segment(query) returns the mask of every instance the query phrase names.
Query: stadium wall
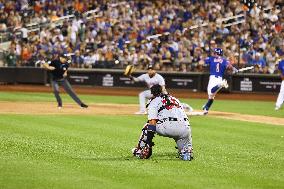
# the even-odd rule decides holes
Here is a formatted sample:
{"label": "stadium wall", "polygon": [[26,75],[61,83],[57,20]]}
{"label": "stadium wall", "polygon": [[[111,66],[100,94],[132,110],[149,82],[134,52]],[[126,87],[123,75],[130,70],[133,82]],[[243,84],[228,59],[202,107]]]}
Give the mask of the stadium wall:
{"label": "stadium wall", "polygon": [[[143,87],[144,83],[135,83],[123,75],[124,70],[106,69],[69,69],[68,79],[72,85],[102,86],[105,87]],[[279,92],[281,83],[281,79],[276,75],[253,74],[245,73],[234,75],[226,75],[230,87],[224,92],[245,92],[249,93],[262,92]],[[16,68],[8,67],[2,67],[0,70],[0,83],[15,84],[45,84],[49,83],[49,75],[47,71],[41,68],[23,67]],[[195,91],[206,91],[209,76],[208,73],[196,73],[158,72],[165,77],[167,87],[175,89],[189,89]],[[136,72],[132,75],[138,76],[146,72]]]}

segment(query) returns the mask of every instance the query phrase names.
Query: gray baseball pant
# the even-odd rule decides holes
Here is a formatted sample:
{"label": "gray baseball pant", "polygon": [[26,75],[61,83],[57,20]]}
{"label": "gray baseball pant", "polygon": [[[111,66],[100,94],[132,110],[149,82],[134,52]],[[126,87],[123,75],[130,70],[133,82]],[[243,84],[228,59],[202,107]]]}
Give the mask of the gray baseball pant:
{"label": "gray baseball pant", "polygon": [[62,106],[62,100],[59,94],[59,85],[61,85],[64,89],[76,103],[80,106],[81,106],[82,102],[72,89],[71,85],[70,84],[67,79],[63,78],[65,79],[57,80],[51,80],[51,84],[53,89],[53,92],[56,98],[58,105],[58,106]]}
{"label": "gray baseball pant", "polygon": [[158,135],[166,137],[173,138],[175,141],[177,145],[179,151],[181,151],[186,148],[187,149],[191,150],[192,148],[192,141],[191,128],[189,122],[189,121],[182,119],[175,121],[166,120],[160,123],[158,122],[156,125],[156,131]]}

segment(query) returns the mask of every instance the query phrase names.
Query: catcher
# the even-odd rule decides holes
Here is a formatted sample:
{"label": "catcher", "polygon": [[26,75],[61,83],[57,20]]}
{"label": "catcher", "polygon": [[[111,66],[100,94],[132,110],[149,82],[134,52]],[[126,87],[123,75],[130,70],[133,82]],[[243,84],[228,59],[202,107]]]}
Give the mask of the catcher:
{"label": "catcher", "polygon": [[152,147],[154,146],[153,139],[155,133],[162,136],[172,138],[174,139],[177,145],[180,160],[181,159],[187,161],[193,160],[192,148],[192,144],[191,129],[188,118],[183,109],[178,99],[170,95],[162,93],[162,86],[158,85],[153,85],[151,88],[151,92],[153,97],[148,104],[148,120],[147,124],[143,127],[141,135],[139,139],[137,147],[132,150],[133,155],[141,159],[148,159],[152,154]]}
{"label": "catcher", "polygon": [[137,78],[132,76],[131,74],[133,73],[134,69],[135,68],[131,65],[128,65],[125,70],[124,75],[128,76],[129,78],[135,82],[145,82],[147,85],[149,89],[144,91],[139,94],[139,98],[140,110],[134,114],[143,114],[141,115],[147,114],[146,109],[146,98],[147,100],[153,97],[150,90],[149,90],[153,85],[157,84],[161,85],[163,94],[166,94],[167,92],[165,88],[165,81],[163,77],[154,70],[153,65],[149,64],[148,68],[147,69],[147,73],[143,74]]}

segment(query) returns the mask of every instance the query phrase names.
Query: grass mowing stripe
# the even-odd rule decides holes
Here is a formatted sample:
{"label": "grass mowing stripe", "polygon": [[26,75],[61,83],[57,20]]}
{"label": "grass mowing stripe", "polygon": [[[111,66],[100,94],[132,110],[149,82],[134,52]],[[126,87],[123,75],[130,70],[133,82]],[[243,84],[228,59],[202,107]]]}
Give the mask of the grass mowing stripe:
{"label": "grass mowing stripe", "polygon": [[279,188],[283,187],[283,150],[275,150],[284,144],[280,135],[284,128],[244,122],[204,117],[198,117],[192,118],[192,125],[195,155],[195,160],[191,162],[182,162],[175,158],[174,142],[166,138],[155,136],[154,154],[151,160],[141,161],[130,157],[130,149],[135,145],[145,118],[136,116],[63,116],[36,116],[8,115],[0,121],[0,152],[0,165],[1,169],[0,176],[0,188],[61,188],[170,188],[174,187],[179,188],[189,187],[194,188]]}

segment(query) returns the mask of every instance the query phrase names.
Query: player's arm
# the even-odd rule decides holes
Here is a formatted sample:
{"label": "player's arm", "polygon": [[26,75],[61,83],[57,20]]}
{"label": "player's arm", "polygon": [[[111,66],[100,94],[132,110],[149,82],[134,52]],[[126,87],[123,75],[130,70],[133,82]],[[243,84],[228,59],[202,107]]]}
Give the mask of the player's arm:
{"label": "player's arm", "polygon": [[159,76],[159,83],[158,83],[162,88],[162,93],[164,94],[168,94],[168,93],[165,87],[165,80],[161,75],[157,75]]}
{"label": "player's arm", "polygon": [[281,61],[282,62],[279,58],[277,61],[276,59],[276,63],[275,67],[276,67],[281,79],[284,80],[284,75],[281,70],[281,63],[282,65]]}
{"label": "player's arm", "polygon": [[164,94],[168,94],[167,89],[166,91],[165,85],[162,85],[162,93]]}
{"label": "player's arm", "polygon": [[158,110],[157,101],[154,99],[155,100],[151,101],[148,107],[148,117],[147,134],[147,140],[149,143],[150,145],[152,142],[152,140],[156,131],[156,125],[158,118]]}
{"label": "player's arm", "polygon": [[208,57],[204,59],[201,59],[198,63],[199,65],[206,66],[210,64],[210,57]]}
{"label": "player's arm", "polygon": [[149,119],[149,124],[152,125],[156,126],[157,120],[155,119],[151,119],[150,121]]}
{"label": "player's arm", "polygon": [[66,70],[63,75],[64,78],[67,77],[67,70]]}
{"label": "player's arm", "polygon": [[44,69],[52,71],[52,70],[56,70],[54,69],[56,68],[50,65],[49,64],[48,62],[44,62],[42,65]]}
{"label": "player's arm", "polygon": [[129,75],[129,78],[135,82],[140,82],[144,81],[144,74],[140,75],[142,76],[136,77],[135,77],[131,75]]}

